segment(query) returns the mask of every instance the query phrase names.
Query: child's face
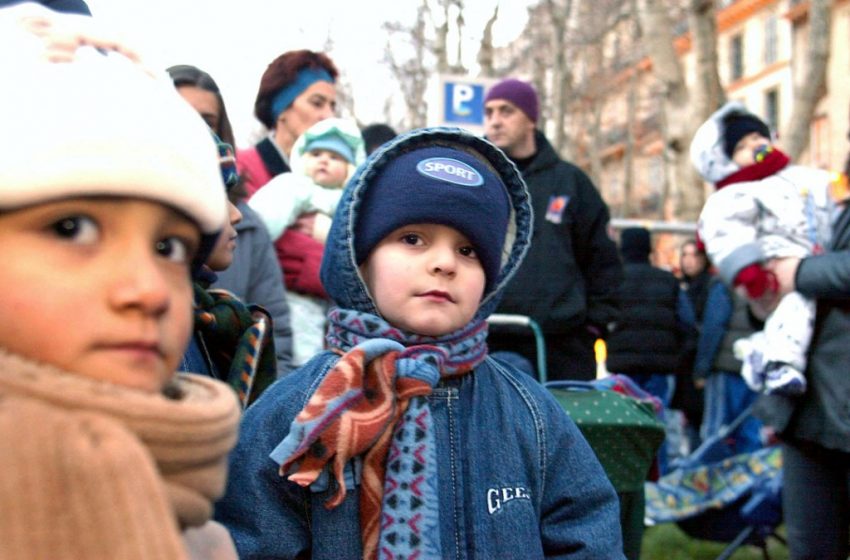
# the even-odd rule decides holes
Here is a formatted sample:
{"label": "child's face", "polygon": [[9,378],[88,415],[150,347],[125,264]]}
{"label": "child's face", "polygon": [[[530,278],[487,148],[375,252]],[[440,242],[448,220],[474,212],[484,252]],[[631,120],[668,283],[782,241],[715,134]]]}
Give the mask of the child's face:
{"label": "child's face", "polygon": [[228,217],[212,251],[206,262],[207,266],[214,271],[222,271],[227,269],[232,264],[236,245],[236,240],[238,235],[235,227],[242,219],[242,215],[238,208],[230,202],[228,202]]}
{"label": "child's face", "polygon": [[375,247],[361,267],[361,272],[380,314],[392,325],[410,332],[428,336],[441,336],[452,332],[468,324],[477,312],[485,287],[485,273],[469,240],[454,228],[435,224],[414,224],[399,228],[388,235]]}
{"label": "child's face", "polygon": [[766,138],[757,132],[751,132],[745,136],[736,144],[732,158],[735,163],[741,167],[746,167],[755,163],[755,156],[756,152],[759,148],[770,145],[770,140]]}
{"label": "child's face", "polygon": [[84,376],[152,392],[159,391],[175,371],[187,346],[192,326],[192,292],[189,266],[200,240],[200,232],[193,222],[161,204],[131,198],[79,198],[47,203],[0,214],[0,244],[3,254],[0,282],[5,291],[0,301],[0,346],[13,353]]}
{"label": "child's face", "polygon": [[348,174],[348,163],[339,153],[324,149],[314,149],[305,153],[303,157],[306,174],[313,179],[315,183],[325,187],[343,187],[346,178]]}

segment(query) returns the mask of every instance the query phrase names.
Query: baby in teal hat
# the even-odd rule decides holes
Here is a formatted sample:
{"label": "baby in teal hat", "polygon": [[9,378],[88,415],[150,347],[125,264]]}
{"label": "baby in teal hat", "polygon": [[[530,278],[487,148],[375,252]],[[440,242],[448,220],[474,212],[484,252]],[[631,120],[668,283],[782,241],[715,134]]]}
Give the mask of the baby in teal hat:
{"label": "baby in teal hat", "polygon": [[[318,276],[318,267],[321,261],[323,247],[344,186],[356,167],[365,160],[364,142],[356,123],[348,119],[332,118],[316,123],[297,139],[293,146],[290,162],[292,171],[275,177],[249,200],[249,204],[263,220],[274,242],[287,287],[287,295],[293,332],[293,363],[300,366],[323,348],[328,300]],[[298,220],[305,215],[315,216],[307,220]],[[319,242],[310,241],[309,236]]]}
{"label": "baby in teal hat", "polygon": [[282,174],[276,177],[250,199],[249,205],[260,215],[274,240],[280,238],[286,229],[294,224],[299,216],[306,213],[318,212],[312,235],[319,241],[324,242],[330,227],[331,218],[339,201],[343,187],[355,168],[365,159],[364,143],[358,127],[353,121],[339,118],[330,118],[316,123],[297,139],[293,147],[291,161],[292,172]]}

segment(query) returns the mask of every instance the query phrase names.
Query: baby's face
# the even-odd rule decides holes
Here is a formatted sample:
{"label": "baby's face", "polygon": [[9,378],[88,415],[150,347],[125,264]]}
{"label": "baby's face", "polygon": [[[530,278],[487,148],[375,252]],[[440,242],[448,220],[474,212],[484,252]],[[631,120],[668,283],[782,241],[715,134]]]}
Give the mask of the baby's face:
{"label": "baby's face", "polygon": [[760,148],[770,145],[770,140],[757,132],[751,132],[745,136],[736,144],[732,158],[734,162],[743,168],[756,163],[756,154]]}
{"label": "baby's face", "polygon": [[0,302],[0,346],[13,353],[87,377],[152,392],[159,391],[177,369],[191,334],[193,298],[189,267],[200,241],[200,231],[191,221],[167,207],[157,203],[130,198],[100,197],[68,199],[0,213],[0,244],[5,262],[0,269],[0,284],[5,290]]}
{"label": "baby's face", "polygon": [[324,149],[315,149],[307,152],[303,155],[304,165],[306,174],[313,179],[315,183],[325,187],[330,187],[343,188],[348,172],[348,163],[342,156],[335,152]]}

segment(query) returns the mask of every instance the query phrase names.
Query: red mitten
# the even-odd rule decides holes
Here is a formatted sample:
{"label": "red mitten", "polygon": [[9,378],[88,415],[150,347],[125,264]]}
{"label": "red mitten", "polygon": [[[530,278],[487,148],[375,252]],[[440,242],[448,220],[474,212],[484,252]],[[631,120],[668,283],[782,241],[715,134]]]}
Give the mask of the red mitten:
{"label": "red mitten", "polygon": [[320,268],[324,249],[324,245],[306,234],[289,227],[280,238],[274,243],[282,269],[287,290],[316,296],[327,299],[328,297],[320,280]]}
{"label": "red mitten", "polygon": [[754,263],[740,270],[734,281],[734,286],[743,286],[746,290],[749,297],[753,299],[761,298],[767,292],[777,293],[779,287],[777,279],[773,272],[763,269],[759,263]]}

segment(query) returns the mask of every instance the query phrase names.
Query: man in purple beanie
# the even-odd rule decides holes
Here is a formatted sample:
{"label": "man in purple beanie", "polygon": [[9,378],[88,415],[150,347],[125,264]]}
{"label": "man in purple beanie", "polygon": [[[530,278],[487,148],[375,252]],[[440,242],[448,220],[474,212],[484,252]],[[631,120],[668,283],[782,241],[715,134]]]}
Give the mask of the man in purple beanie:
{"label": "man in purple beanie", "polygon": [[[538,96],[532,86],[517,79],[506,79],[492,86],[485,98],[485,132],[487,139],[503,150],[519,169],[531,193],[535,221],[533,241],[525,261],[508,286],[497,312],[526,315],[539,323],[546,337],[547,349],[547,371],[549,379],[593,379],[596,370],[593,346],[597,338],[604,338],[620,316],[616,292],[622,279],[622,268],[615,243],[608,237],[609,210],[593,183],[578,167],[561,159],[536,125],[539,114]],[[532,334],[501,327],[487,339],[491,350],[517,352],[534,363],[536,358],[536,347]]]}

